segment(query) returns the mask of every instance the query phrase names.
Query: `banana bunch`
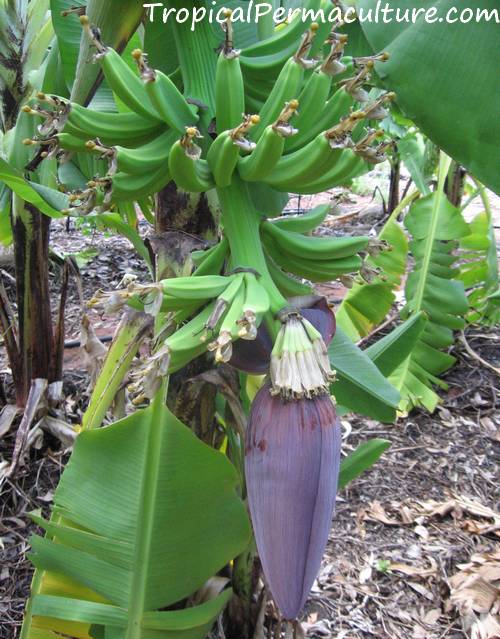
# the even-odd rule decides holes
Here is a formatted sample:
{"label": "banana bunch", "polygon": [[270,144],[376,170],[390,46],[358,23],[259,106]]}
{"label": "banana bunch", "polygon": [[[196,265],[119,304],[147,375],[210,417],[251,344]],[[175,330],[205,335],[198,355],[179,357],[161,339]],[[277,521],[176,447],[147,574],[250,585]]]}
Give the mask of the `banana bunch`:
{"label": "banana bunch", "polygon": [[[395,97],[389,92],[372,101],[367,90],[375,62],[387,60],[387,55],[347,59],[343,54],[348,37],[324,24],[311,23],[306,30],[298,19],[271,37],[241,52],[235,47],[230,9],[223,25],[224,39],[214,67],[212,104],[187,98],[169,76],[149,66],[147,55],[137,48],[132,54],[135,68],[102,42],[100,33],[83,15],[80,22],[96,52],[94,57],[116,97],[127,110],[116,113],[98,112],[52,95],[38,94],[38,104],[26,106],[23,111],[41,119],[36,136],[24,142],[37,147],[34,163],[53,156],[64,162],[70,155],[95,157],[103,172],[92,176],[85,189],[70,194],[73,216],[108,210],[156,193],[172,179],[181,190],[199,193],[213,190],[221,208],[221,240],[216,246],[192,256],[196,266],[194,276],[142,286],[134,285],[105,299],[106,304],[115,308],[125,303],[152,314],[164,313],[179,329],[162,343],[163,355],[147,364],[151,388],[164,369],[175,370],[206,349],[214,353],[216,361],[229,361],[234,339],[255,339],[259,325],[264,321],[272,334],[277,334],[276,315],[288,300],[311,293],[310,282],[323,282],[338,278],[351,279],[357,274],[372,276],[363,260],[370,248],[369,237],[341,237],[319,238],[308,235],[326,216],[330,207],[324,205],[299,218],[267,219],[266,210],[257,210],[251,193],[256,184],[282,192],[317,193],[346,182],[366,170],[370,164],[383,161],[390,141],[383,141],[384,134],[376,123],[387,116],[385,105]],[[310,9],[330,4],[325,0],[309,0]]]}
{"label": "banana bunch", "polygon": [[[44,119],[38,128],[39,135],[25,142],[39,147],[35,158],[57,157],[63,162],[72,154],[93,154],[104,161],[105,174],[92,176],[86,189],[72,194],[73,214],[80,215],[95,209],[104,211],[124,202],[137,200],[157,192],[173,179],[182,190],[199,192],[229,187],[235,176],[249,182],[262,182],[281,192],[316,193],[346,182],[366,170],[369,164],[383,161],[388,143],[375,144],[380,134],[373,124],[388,115],[383,105],[395,96],[389,93],[370,103],[366,87],[375,62],[387,60],[387,54],[349,60],[342,56],[348,37],[330,29],[329,25],[312,23],[303,34],[304,24],[298,19],[271,37],[241,52],[234,47],[231,11],[226,10],[224,41],[215,68],[213,105],[202,105],[195,100],[187,100],[169,76],[148,66],[147,56],[137,48],[132,54],[138,73],[117,53],[102,42],[99,32],[83,14],[80,20],[96,53],[94,57],[114,93],[128,111],[116,113],[98,112],[54,96],[39,94],[39,106],[25,106],[25,112]],[[207,129],[198,112],[205,107],[215,114],[215,126]],[[312,10],[328,3],[310,0]],[[364,121],[371,123],[371,128],[364,132]]]}

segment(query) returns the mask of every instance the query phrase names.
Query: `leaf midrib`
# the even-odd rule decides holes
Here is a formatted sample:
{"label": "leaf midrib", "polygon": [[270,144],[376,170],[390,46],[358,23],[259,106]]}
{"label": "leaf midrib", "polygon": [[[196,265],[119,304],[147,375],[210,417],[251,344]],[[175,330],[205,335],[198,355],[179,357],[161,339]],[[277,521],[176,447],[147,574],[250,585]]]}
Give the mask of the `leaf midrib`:
{"label": "leaf midrib", "polygon": [[431,217],[431,224],[425,247],[425,253],[422,261],[421,276],[419,279],[417,293],[415,298],[416,302],[413,311],[416,312],[422,310],[423,299],[424,295],[432,256],[439,217],[440,205],[444,196],[444,184],[451,161],[451,159],[443,153],[441,153],[438,183],[435,193]]}
{"label": "leaf midrib", "polygon": [[152,404],[146,453],[143,462],[143,470],[144,474],[140,497],[141,503],[137,517],[137,530],[135,548],[132,567],[132,580],[129,599],[129,615],[125,639],[139,639],[142,635],[142,620],[144,613],[147,581],[148,582],[152,535],[158,484],[157,479],[160,466],[161,452],[161,440],[163,432],[163,393],[160,391]]}

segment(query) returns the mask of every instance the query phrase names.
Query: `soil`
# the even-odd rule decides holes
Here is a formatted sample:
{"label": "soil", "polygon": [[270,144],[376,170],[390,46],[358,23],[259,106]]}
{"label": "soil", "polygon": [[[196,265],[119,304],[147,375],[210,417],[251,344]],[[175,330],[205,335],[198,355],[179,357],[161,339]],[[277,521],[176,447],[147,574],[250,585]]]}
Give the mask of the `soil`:
{"label": "soil", "polygon": [[[465,333],[466,344],[458,340],[452,351],[458,362],[444,377],[448,389],[440,391],[442,402],[433,415],[417,410],[390,426],[351,414],[342,418],[345,455],[361,442],[374,437],[388,439],[392,444],[379,463],[339,494],[336,514],[323,566],[302,618],[304,633],[314,638],[359,639],[377,638],[456,639],[469,636],[463,629],[464,617],[450,601],[450,577],[474,555],[485,555],[499,549],[500,523],[477,505],[498,512],[500,497],[498,469],[500,458],[500,382],[498,374],[484,365],[473,353],[494,366],[500,367],[500,331],[472,326]],[[33,570],[28,558],[30,534],[35,530],[27,513],[39,509],[47,516],[54,492],[69,454],[52,435],[38,434],[12,480],[6,480],[0,489],[0,639],[12,639],[18,635]],[[62,222],[53,223],[52,242],[56,251],[79,255],[85,300],[89,300],[96,289],[114,289],[129,272],[145,280],[148,272],[127,241],[89,228],[67,230]],[[373,232],[382,225],[384,216],[380,201],[372,200],[370,187],[360,196],[336,191],[343,215],[354,214],[344,221],[338,232]],[[87,375],[77,348],[66,348],[63,411],[67,422],[78,423],[87,401]],[[81,308],[75,284],[71,286],[66,316],[66,340],[78,340]],[[100,337],[112,336],[118,319],[90,311],[92,323]],[[12,431],[0,438],[0,463],[11,458],[15,437]],[[52,293],[55,306],[60,282],[60,267],[52,265]],[[333,302],[341,300],[343,289],[338,285],[327,285],[323,290]],[[0,361],[5,393],[9,396],[9,376],[4,359]],[[330,218],[320,232],[337,232],[336,220]],[[312,202],[291,200],[289,210],[310,206]],[[148,224],[142,223],[140,232],[146,232]],[[212,639],[225,639],[214,631]]]}

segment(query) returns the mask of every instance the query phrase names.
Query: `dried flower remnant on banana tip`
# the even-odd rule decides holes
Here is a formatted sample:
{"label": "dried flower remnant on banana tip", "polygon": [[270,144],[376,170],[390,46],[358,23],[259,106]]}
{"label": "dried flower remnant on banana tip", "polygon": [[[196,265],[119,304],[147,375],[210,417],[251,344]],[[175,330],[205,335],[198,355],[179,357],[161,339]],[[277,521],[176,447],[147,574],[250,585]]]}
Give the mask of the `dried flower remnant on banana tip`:
{"label": "dried flower remnant on banana tip", "polygon": [[150,284],[145,285],[137,283],[135,275],[130,274],[124,276],[119,286],[126,287],[111,291],[98,290],[88,303],[88,307],[102,307],[104,311],[109,314],[113,314],[121,311],[133,298],[138,299],[139,303],[143,305],[143,311],[155,317],[159,312],[163,301],[164,289],[160,283]]}
{"label": "dried flower remnant on banana tip", "polygon": [[294,128],[290,122],[290,120],[297,111],[299,104],[298,100],[294,99],[286,102],[284,108],[278,117],[276,121],[272,126],[275,132],[279,133],[284,138],[290,137],[296,134],[298,130]]}

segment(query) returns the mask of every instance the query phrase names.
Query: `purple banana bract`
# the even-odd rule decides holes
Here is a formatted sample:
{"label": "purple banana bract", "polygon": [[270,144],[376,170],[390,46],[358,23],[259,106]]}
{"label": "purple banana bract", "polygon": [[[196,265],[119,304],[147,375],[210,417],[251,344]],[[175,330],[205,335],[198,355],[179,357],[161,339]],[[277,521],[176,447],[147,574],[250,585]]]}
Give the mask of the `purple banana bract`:
{"label": "purple banana bract", "polygon": [[246,456],[245,461],[248,496],[255,537],[265,576],[273,596],[284,617],[291,620],[300,613],[319,570],[322,557],[327,541],[334,509],[339,469],[341,440],[340,427],[332,400],[327,394],[312,398],[287,401],[270,394],[270,386],[267,382],[258,392],[252,405],[246,440]]}

